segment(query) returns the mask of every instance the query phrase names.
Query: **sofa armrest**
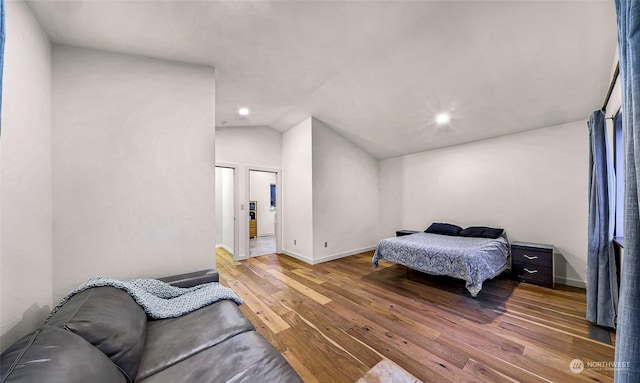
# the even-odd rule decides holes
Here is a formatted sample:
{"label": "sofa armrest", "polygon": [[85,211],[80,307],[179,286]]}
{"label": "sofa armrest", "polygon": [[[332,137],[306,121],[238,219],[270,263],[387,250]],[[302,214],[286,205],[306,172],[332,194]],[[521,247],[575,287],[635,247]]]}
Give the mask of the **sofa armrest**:
{"label": "sofa armrest", "polygon": [[219,282],[219,276],[218,272],[212,269],[203,270],[160,278],[158,279],[162,281],[166,282],[174,286],[184,288],[191,287],[206,283],[215,282]]}

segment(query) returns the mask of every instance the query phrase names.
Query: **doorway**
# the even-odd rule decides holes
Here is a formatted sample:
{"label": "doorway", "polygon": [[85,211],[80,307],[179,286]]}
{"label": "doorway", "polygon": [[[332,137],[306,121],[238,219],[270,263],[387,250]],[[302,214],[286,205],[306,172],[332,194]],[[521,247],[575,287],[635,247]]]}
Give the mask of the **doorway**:
{"label": "doorway", "polygon": [[261,170],[249,169],[249,206],[248,213],[249,225],[248,240],[249,256],[251,257],[268,254],[273,254],[277,252],[277,196],[278,192],[277,183],[277,172]]}
{"label": "doorway", "polygon": [[215,208],[216,232],[215,236],[216,240],[216,250],[221,249],[227,252],[235,259],[237,256],[238,245],[236,235],[236,225],[235,202],[236,198],[235,175],[235,167],[215,166]]}

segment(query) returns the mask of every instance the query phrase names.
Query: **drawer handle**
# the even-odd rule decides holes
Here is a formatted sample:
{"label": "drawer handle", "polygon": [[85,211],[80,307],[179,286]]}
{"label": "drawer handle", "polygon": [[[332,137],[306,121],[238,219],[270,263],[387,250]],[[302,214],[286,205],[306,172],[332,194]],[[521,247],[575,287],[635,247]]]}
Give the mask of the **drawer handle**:
{"label": "drawer handle", "polygon": [[538,270],[529,270],[526,268],[524,268],[524,272],[525,271],[530,274],[533,274],[538,272]]}
{"label": "drawer handle", "polygon": [[533,260],[539,258],[536,256],[530,256],[526,254],[522,255],[527,259],[529,260]]}

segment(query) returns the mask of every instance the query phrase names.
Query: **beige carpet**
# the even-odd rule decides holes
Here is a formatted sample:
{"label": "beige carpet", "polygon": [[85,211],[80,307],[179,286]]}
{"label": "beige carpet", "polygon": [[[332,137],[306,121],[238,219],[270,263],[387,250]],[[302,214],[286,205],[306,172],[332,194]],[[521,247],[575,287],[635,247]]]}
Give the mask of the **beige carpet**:
{"label": "beige carpet", "polygon": [[383,359],[370,370],[361,378],[355,383],[420,383],[422,382],[391,361]]}

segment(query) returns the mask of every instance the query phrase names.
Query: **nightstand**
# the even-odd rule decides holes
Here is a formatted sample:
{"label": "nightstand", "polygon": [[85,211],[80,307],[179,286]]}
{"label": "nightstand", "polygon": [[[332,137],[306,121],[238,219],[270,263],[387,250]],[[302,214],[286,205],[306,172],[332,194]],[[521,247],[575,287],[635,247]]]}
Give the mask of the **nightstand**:
{"label": "nightstand", "polygon": [[395,232],[397,237],[409,235],[417,233],[419,233],[419,231],[411,230],[400,230]]}
{"label": "nightstand", "polygon": [[523,282],[530,283],[549,288],[554,288],[554,245],[519,242],[514,242],[511,244],[512,266],[512,279]]}

